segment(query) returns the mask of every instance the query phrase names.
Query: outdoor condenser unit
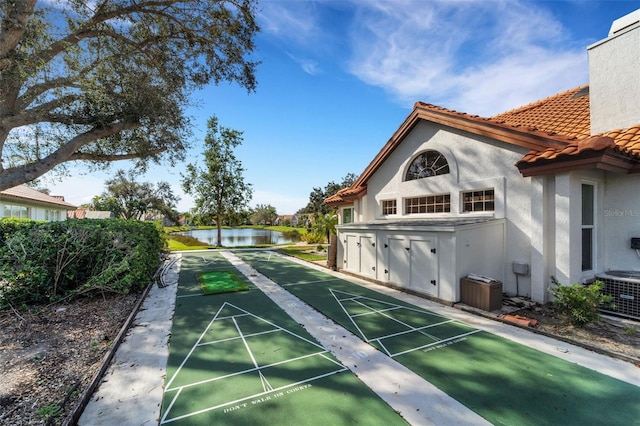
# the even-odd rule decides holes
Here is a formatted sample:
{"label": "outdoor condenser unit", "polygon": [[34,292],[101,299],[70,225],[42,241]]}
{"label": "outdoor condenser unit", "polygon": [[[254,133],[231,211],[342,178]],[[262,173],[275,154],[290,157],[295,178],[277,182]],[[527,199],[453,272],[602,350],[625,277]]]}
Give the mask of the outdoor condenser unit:
{"label": "outdoor condenser unit", "polygon": [[624,277],[615,271],[596,276],[604,283],[603,294],[610,295],[613,299],[611,303],[601,308],[602,311],[607,312],[640,320],[640,280],[636,277]]}

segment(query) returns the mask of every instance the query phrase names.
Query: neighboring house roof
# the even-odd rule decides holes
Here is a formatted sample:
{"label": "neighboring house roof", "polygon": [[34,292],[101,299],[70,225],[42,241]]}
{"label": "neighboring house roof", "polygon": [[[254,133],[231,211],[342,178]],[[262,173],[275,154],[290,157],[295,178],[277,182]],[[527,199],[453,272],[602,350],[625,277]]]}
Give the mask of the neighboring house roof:
{"label": "neighboring house roof", "polygon": [[57,207],[63,207],[69,209],[74,209],[77,207],[69,203],[65,202],[63,198],[58,196],[52,196],[32,189],[24,185],[20,185],[0,192],[0,197],[9,198],[13,198],[19,200],[34,202],[44,204],[54,205]]}
{"label": "neighboring house roof", "polygon": [[67,211],[67,218],[72,219],[106,219],[113,218],[113,213],[109,211],[96,211],[83,208],[79,208]]}
{"label": "neighboring house roof", "polygon": [[590,135],[589,85],[584,85],[488,118],[457,112],[433,105],[419,102],[414,105],[414,109],[360,176],[351,186],[326,199],[324,203],[336,205],[350,202],[366,194],[366,183],[411,130],[422,120],[436,123],[531,150],[516,164],[524,177],[590,167],[620,172],[640,172],[640,124],[627,129],[618,129],[599,135]]}

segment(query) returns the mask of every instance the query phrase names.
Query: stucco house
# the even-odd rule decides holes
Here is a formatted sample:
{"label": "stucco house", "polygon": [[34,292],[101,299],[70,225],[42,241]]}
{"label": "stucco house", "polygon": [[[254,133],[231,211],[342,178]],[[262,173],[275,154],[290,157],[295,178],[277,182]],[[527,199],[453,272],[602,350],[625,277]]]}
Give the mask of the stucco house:
{"label": "stucco house", "polygon": [[32,189],[24,185],[20,185],[0,192],[0,218],[21,218],[46,221],[63,221],[67,219],[67,210],[76,210],[76,206],[66,202],[62,196],[52,196]]}
{"label": "stucco house", "polygon": [[[419,102],[351,187],[342,190],[325,201],[339,212],[337,268],[386,285],[392,285],[449,302],[460,301],[460,279],[470,274],[484,275],[502,282],[504,293],[527,296],[538,302],[548,302],[551,275],[564,284],[591,282],[611,270],[640,270],[640,180],[640,10],[614,21],[608,37],[588,47],[590,83],[489,118],[478,117]],[[619,292],[639,317],[640,280]]]}

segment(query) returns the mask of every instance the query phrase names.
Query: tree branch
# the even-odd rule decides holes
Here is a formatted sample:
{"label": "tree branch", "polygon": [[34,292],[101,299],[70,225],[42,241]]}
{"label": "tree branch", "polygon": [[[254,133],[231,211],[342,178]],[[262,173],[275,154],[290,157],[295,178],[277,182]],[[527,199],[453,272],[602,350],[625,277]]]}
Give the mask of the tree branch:
{"label": "tree branch", "polygon": [[27,0],[14,2],[13,7],[9,7],[9,1],[7,4],[8,11],[0,26],[0,71],[2,71],[11,65],[11,61],[6,59],[9,54],[14,50],[21,40],[27,27],[27,24],[35,8],[36,0]]}
{"label": "tree branch", "polygon": [[73,138],[67,143],[44,158],[25,165],[10,168],[0,171],[0,191],[10,188],[22,183],[31,181],[41,176],[62,162],[67,161],[82,147],[96,140],[104,138],[118,133],[122,131],[136,128],[139,124],[127,122],[119,122],[103,128],[94,128]]}
{"label": "tree branch", "polygon": [[[72,161],[78,160],[93,161],[103,162],[108,161],[115,161],[135,159],[140,158],[141,154],[139,153],[118,154],[110,155],[103,155],[88,153],[81,152],[77,152],[72,154],[68,159]],[[152,156],[160,154],[166,151],[166,148],[159,148],[149,151],[145,151],[145,156]]]}

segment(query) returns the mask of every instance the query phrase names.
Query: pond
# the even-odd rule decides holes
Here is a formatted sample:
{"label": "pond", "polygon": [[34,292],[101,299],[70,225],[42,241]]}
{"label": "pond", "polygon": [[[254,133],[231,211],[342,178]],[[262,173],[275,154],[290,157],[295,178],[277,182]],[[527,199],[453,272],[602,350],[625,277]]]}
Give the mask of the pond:
{"label": "pond", "polygon": [[[284,244],[299,241],[298,236],[285,234],[281,232],[267,229],[239,228],[222,228],[222,247],[254,246],[268,244]],[[217,229],[205,229],[201,230],[197,230],[177,232],[178,234],[190,236],[213,246],[217,245]]]}

